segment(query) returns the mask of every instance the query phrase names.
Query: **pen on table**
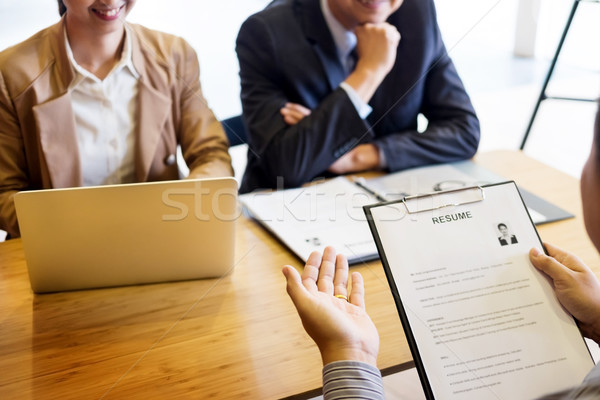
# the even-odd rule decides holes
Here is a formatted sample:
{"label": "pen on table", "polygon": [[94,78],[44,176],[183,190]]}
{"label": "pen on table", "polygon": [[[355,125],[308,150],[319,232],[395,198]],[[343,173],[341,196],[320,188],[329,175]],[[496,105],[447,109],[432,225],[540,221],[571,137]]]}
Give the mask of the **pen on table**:
{"label": "pen on table", "polygon": [[384,202],[389,200],[385,197],[385,196],[377,192],[368,186],[364,178],[360,177],[352,179],[354,180],[352,181],[358,186],[367,192],[374,196],[380,201]]}

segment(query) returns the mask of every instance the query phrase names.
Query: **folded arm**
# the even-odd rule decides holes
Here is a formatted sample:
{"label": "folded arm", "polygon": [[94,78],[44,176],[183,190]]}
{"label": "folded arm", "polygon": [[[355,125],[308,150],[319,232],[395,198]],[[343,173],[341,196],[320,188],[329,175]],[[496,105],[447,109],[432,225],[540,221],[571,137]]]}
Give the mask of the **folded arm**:
{"label": "folded arm", "polygon": [[[289,98],[287,92],[294,92],[288,86],[295,84],[287,81],[283,74],[281,64],[290,61],[281,59],[268,25],[258,17],[252,17],[244,23],[238,36],[236,49],[240,65],[240,73],[242,88],[241,97],[251,150],[259,157],[270,182],[275,183],[277,177],[283,177],[285,186],[297,186],[311,180],[327,170],[338,158],[359,144],[371,141],[373,136],[369,126],[359,115],[345,91],[339,87],[321,99],[315,99],[310,105],[298,98]],[[297,103],[310,110],[310,114],[305,116],[298,123],[290,125],[284,118],[282,111],[287,103]],[[307,98],[314,98],[310,88],[304,88]]]}

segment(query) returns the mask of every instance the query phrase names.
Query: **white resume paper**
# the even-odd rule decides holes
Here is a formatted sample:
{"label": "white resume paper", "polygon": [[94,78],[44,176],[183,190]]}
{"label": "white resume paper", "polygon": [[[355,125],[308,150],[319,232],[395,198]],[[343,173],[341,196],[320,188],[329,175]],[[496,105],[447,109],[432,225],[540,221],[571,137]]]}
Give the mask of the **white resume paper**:
{"label": "white resume paper", "polygon": [[530,399],[579,384],[594,365],[584,341],[573,319],[560,305],[547,278],[530,264],[527,254],[532,247],[543,248],[514,182],[509,182],[480,188],[422,197],[416,200],[372,206],[368,210],[372,218],[371,225],[379,250],[417,365],[422,367],[425,393],[436,399]]}
{"label": "white resume paper", "polygon": [[288,247],[305,262],[313,251],[323,251],[326,246],[333,246],[340,253],[345,255],[351,264],[377,258],[377,250],[363,211],[363,206],[378,202],[374,196],[344,177],[338,177],[319,184],[299,188],[263,193],[259,192],[246,194],[239,196],[240,200],[252,215],[288,246]]}

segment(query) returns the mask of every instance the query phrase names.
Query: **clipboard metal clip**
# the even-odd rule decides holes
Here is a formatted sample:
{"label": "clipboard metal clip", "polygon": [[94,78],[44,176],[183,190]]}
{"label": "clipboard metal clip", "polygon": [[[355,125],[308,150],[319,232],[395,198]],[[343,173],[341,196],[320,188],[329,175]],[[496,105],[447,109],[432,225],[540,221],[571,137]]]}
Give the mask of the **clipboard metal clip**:
{"label": "clipboard metal clip", "polygon": [[[464,205],[479,202],[485,200],[485,194],[482,186],[471,186],[468,187],[443,191],[410,196],[406,196],[402,200],[408,214],[414,214],[426,211],[432,211],[447,207]],[[431,199],[430,203],[423,201],[425,199]],[[435,199],[439,200],[436,205]]]}

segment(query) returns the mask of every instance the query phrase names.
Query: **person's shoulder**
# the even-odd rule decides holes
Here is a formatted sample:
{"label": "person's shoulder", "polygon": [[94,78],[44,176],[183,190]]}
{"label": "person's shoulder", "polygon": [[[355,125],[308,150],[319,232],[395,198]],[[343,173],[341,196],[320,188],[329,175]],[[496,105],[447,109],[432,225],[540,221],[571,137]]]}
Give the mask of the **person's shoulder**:
{"label": "person's shoulder", "polygon": [[128,23],[128,27],[130,28],[145,59],[147,64],[162,65],[161,69],[172,70],[174,66],[176,70],[180,70],[189,62],[198,63],[196,52],[188,42],[181,37],[171,34],[151,29],[141,25]]}
{"label": "person's shoulder", "polygon": [[406,20],[413,21],[420,24],[427,23],[431,16],[435,15],[434,10],[435,8],[433,0],[404,0],[400,8],[391,15],[388,21],[393,24],[403,22]]}
{"label": "person's shoulder", "polygon": [[[60,23],[41,30],[29,38],[0,52],[0,71],[7,85],[27,85],[34,80],[56,61],[53,53],[54,43],[61,27]],[[18,92],[21,88],[12,87]]]}
{"label": "person's shoulder", "polygon": [[294,18],[299,1],[295,0],[274,0],[263,9],[249,16],[242,26],[242,28],[259,21],[267,25],[275,27],[281,25],[289,24],[290,18]]}
{"label": "person's shoulder", "polygon": [[21,65],[25,61],[31,61],[47,56],[40,52],[40,48],[49,42],[60,28],[59,23],[42,30],[25,40],[19,43],[7,48],[0,52],[0,67],[4,67],[8,65]]}
{"label": "person's shoulder", "polygon": [[260,44],[260,39],[258,42],[252,39],[258,37],[264,39],[265,35],[274,40],[280,39],[287,40],[291,32],[294,31],[300,22],[301,18],[302,9],[308,1],[320,1],[318,0],[274,0],[263,9],[249,16],[242,24],[238,33],[237,43],[241,41],[251,44]]}
{"label": "person's shoulder", "polygon": [[271,19],[292,12],[295,6],[296,0],[275,0],[270,3],[263,9],[253,14],[248,18],[264,18]]}
{"label": "person's shoulder", "polygon": [[164,58],[169,58],[175,54],[180,54],[192,50],[192,49],[188,42],[181,37],[171,34],[151,29],[141,25],[128,23],[128,26],[134,33],[140,45],[143,49],[150,50],[156,53],[157,56],[161,56]]}
{"label": "person's shoulder", "polygon": [[400,8],[400,9],[404,8],[405,11],[419,12],[421,13],[428,12],[435,7],[434,0],[404,0]]}

